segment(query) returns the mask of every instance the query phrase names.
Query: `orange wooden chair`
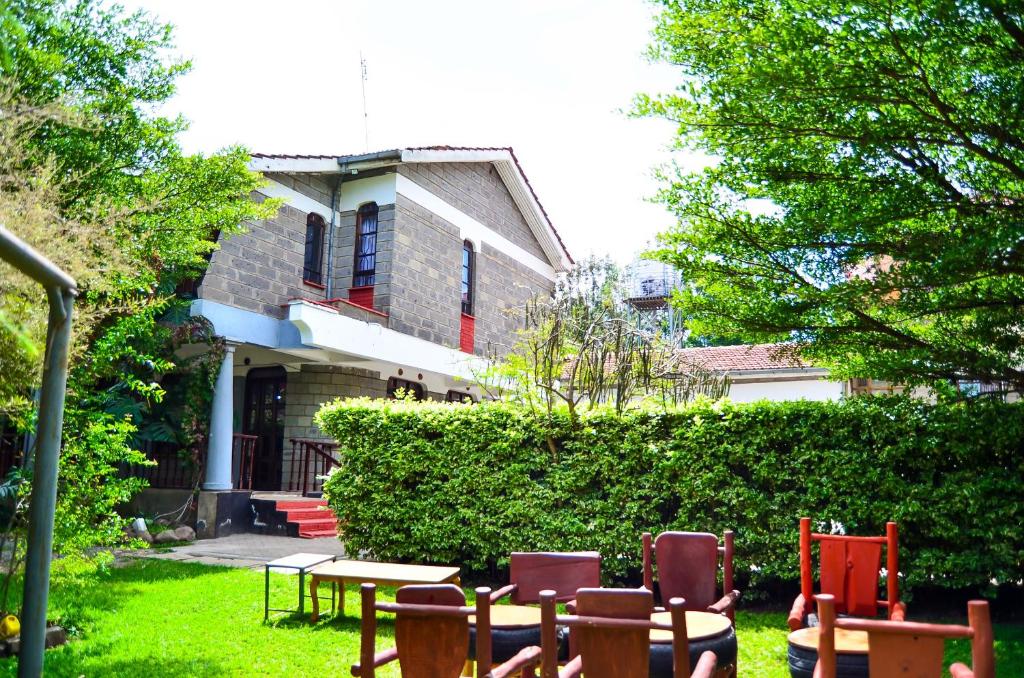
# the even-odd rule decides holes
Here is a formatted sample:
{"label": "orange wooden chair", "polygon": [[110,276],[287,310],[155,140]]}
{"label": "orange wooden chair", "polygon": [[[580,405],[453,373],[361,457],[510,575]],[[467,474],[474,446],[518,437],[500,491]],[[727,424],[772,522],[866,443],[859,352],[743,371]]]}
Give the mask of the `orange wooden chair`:
{"label": "orange wooden chair", "polygon": [[[654,591],[654,568],[656,564],[662,605],[668,600],[678,597],[684,599],[687,610],[702,611],[724,614],[734,621],[735,605],[741,594],[733,588],[733,569],[734,533],[728,529],[723,536],[723,542],[720,546],[718,537],[710,533],[664,532],[652,541],[651,533],[642,533],[644,586],[649,591]],[[718,596],[717,579],[719,555],[722,555],[723,586],[722,597]]]}
{"label": "orange wooden chair", "polygon": [[[373,678],[375,669],[398,659],[402,678],[457,678],[461,675],[466,659],[469,641],[469,615],[475,615],[479,636],[477,651],[477,678],[503,678],[516,675],[532,677],[541,660],[541,648],[535,647],[525,648],[513,658],[497,667],[491,667],[490,626],[490,588],[476,588],[476,607],[466,607],[464,594],[460,588],[452,584],[404,586],[398,590],[395,603],[376,602],[376,586],[365,582],[362,586],[362,616],[360,662],[351,667],[352,675]],[[395,647],[375,653],[377,611],[395,613]]]}
{"label": "orange wooden chair", "polygon": [[[550,591],[541,592],[543,661],[541,674],[543,678],[573,678],[582,674],[589,678],[632,678],[649,675],[650,631],[654,629],[671,630],[673,634],[673,675],[677,678],[711,678],[716,666],[715,653],[708,651],[703,653],[691,675],[684,600],[675,598],[670,601],[672,625],[653,622],[650,617],[654,611],[653,594],[644,590],[587,588],[577,592],[577,615],[556,615],[556,595]],[[559,670],[557,629],[559,625],[570,627],[578,639],[580,653]]]}
{"label": "orange wooden chair", "polygon": [[[899,601],[898,580],[898,549],[897,526],[895,522],[887,522],[885,537],[833,535],[812,533],[810,518],[800,518],[800,558],[801,592],[796,598],[789,614],[788,623],[791,631],[804,627],[806,618],[813,608],[812,542],[820,543],[820,592],[834,596],[837,611],[841,614],[862,617],[876,617],[880,606],[886,608],[888,620],[899,621],[905,620],[906,606]],[[886,550],[887,600],[879,600],[881,554],[884,546]]]}
{"label": "orange wooden chair", "polygon": [[820,623],[818,649],[819,659],[814,672],[815,678],[837,678],[837,663],[834,628],[863,631],[868,633],[868,667],[871,678],[939,678],[942,674],[945,639],[970,638],[972,647],[972,668],[958,662],[950,667],[950,675],[954,678],[995,678],[993,636],[988,601],[978,600],[968,602],[968,626],[844,618],[836,618],[836,600],[831,594],[815,595]]}

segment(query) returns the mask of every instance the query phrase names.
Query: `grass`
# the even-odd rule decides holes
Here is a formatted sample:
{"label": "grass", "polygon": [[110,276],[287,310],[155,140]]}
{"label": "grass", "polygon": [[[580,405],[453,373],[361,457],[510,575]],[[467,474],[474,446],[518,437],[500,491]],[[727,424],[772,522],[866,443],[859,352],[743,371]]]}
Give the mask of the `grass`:
{"label": "grass", "polygon": [[[322,614],[320,623],[310,625],[307,618],[283,615],[268,624],[263,624],[263,573],[159,560],[142,560],[128,566],[54,585],[51,600],[52,614],[73,622],[80,635],[67,645],[47,652],[46,676],[296,676],[350,675],[348,669],[357,656],[359,639],[358,595],[352,586],[347,596],[347,616],[340,618]],[[785,613],[778,612],[740,612],[737,619],[740,674],[769,678],[787,678]],[[1024,678],[1024,625],[1000,625],[996,629],[999,676]],[[295,602],[297,578],[272,575],[272,605],[284,607]],[[382,616],[378,629],[380,649],[390,645],[391,623]],[[962,643],[951,646],[950,660],[968,659],[970,647]],[[12,659],[0,661],[0,675],[14,675],[17,667]],[[381,599],[393,597],[393,590],[381,589]],[[379,675],[398,675],[396,671]]]}

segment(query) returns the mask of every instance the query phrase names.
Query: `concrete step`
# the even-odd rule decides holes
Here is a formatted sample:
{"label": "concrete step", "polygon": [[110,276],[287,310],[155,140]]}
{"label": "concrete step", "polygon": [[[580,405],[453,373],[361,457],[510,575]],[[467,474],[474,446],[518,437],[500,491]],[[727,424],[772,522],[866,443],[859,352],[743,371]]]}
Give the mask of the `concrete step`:
{"label": "concrete step", "polygon": [[329,530],[325,529],[323,530],[299,530],[299,537],[304,538],[308,538],[337,537],[337,529],[331,529]]}
{"label": "concrete step", "polygon": [[334,518],[333,513],[325,507],[319,507],[312,509],[298,509],[294,510],[288,509],[284,511],[286,515],[286,521],[291,522],[300,520],[317,519],[321,519],[329,517]]}

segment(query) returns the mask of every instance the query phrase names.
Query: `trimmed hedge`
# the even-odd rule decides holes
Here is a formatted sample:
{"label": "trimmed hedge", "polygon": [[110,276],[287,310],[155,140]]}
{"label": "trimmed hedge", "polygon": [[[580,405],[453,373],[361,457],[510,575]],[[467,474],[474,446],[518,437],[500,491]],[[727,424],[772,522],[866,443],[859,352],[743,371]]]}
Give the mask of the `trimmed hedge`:
{"label": "trimmed hedge", "polygon": [[[991,589],[992,582],[1019,584],[1024,567],[1024,405],[988,402],[934,405],[902,398],[865,397],[835,402],[700,403],[673,411],[640,411],[618,416],[604,409],[588,414],[574,430],[566,413],[556,413],[552,421],[506,402],[466,405],[357,399],[326,404],[317,415],[318,425],[341,443],[342,466],[326,483],[325,492],[342,525],[342,538],[350,552],[366,550],[385,560],[460,564],[467,573],[494,573],[514,550],[599,550],[604,558],[603,570],[612,579],[635,578],[641,565],[641,532],[677,529],[720,533],[729,527],[737,531],[737,577],[742,585],[763,590],[798,579],[798,517],[808,514],[827,532],[833,520],[852,534],[883,534],[886,519],[899,522],[903,586]],[[551,455],[547,433],[557,442],[557,455]]]}

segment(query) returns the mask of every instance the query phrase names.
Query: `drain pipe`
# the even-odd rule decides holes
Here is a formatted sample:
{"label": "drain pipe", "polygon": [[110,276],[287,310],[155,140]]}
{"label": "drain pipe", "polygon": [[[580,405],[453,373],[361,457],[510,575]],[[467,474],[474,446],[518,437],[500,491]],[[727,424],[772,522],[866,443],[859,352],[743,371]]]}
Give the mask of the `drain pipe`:
{"label": "drain pipe", "polygon": [[54,517],[57,489],[58,463],[61,441],[74,299],[77,294],[77,285],[71,277],[0,224],[0,257],[44,287],[49,301],[49,314],[36,440],[37,451],[33,458],[27,457],[25,463],[26,468],[34,461],[23,596],[23,611],[21,623],[21,643],[18,661],[18,678],[38,678],[43,670]]}
{"label": "drain pipe", "polygon": [[334,298],[334,294],[333,290],[334,286],[333,276],[334,260],[334,244],[336,224],[336,217],[339,205],[343,175],[339,174],[338,180],[331,193],[331,212],[328,239],[327,278],[326,283],[325,298],[329,300]]}

